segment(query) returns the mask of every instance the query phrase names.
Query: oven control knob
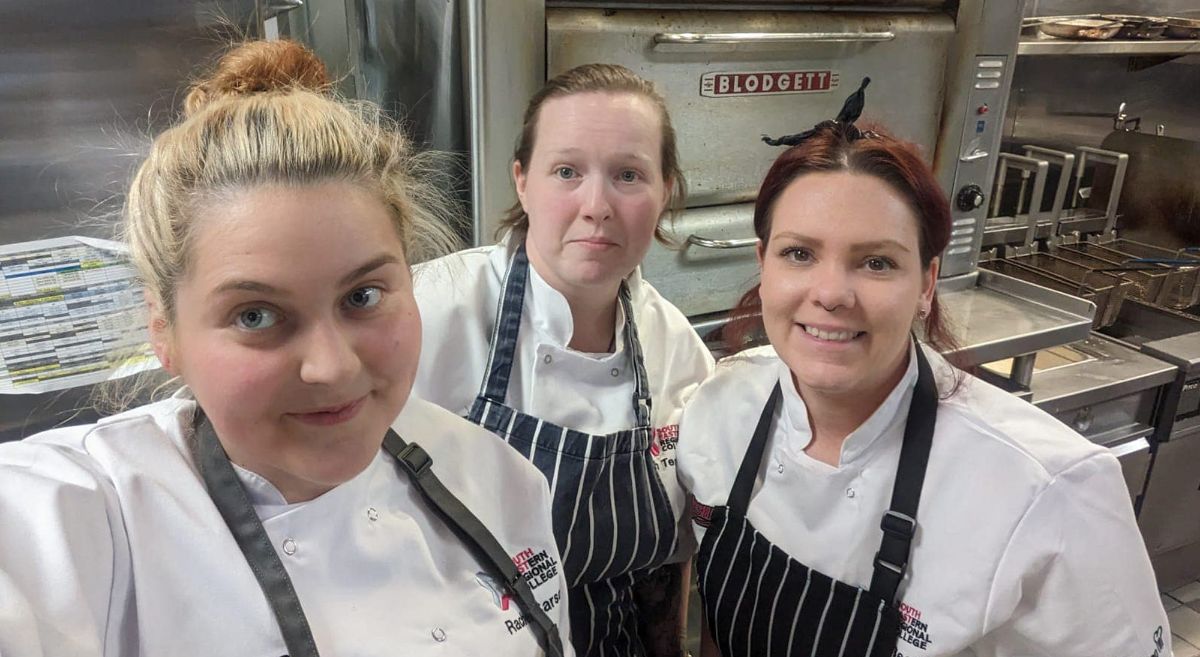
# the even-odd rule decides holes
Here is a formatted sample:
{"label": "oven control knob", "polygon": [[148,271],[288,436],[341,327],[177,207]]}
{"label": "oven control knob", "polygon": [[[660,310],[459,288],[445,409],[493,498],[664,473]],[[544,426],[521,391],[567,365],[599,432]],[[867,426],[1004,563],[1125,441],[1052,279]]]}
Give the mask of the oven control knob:
{"label": "oven control knob", "polygon": [[981,207],[985,201],[985,197],[982,189],[977,184],[969,184],[960,189],[956,197],[956,204],[959,210],[966,212],[971,212]]}

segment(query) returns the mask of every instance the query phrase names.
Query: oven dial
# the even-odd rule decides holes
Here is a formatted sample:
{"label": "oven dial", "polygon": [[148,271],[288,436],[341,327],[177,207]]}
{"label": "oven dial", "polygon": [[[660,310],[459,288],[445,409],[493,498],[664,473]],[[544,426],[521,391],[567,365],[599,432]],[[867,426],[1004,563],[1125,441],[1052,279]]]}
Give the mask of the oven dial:
{"label": "oven dial", "polygon": [[956,197],[956,204],[959,210],[966,212],[971,212],[981,207],[985,201],[985,197],[982,188],[975,184],[969,184],[960,189]]}

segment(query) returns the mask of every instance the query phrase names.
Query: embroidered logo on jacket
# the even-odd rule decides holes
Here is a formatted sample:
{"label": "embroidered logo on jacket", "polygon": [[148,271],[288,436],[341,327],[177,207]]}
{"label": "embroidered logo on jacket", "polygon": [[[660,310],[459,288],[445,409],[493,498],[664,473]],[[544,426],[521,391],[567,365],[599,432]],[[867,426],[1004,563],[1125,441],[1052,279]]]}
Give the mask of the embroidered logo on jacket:
{"label": "embroidered logo on jacket", "polygon": [[509,593],[507,593],[503,584],[499,579],[487,573],[481,571],[476,574],[476,581],[491,593],[493,598],[493,603],[502,611],[508,611],[512,597]]}
{"label": "embroidered logo on jacket", "polygon": [[1163,626],[1159,625],[1153,635],[1153,639],[1155,644],[1155,650],[1149,657],[1162,657],[1165,646],[1163,635]]}
{"label": "embroidered logo on jacket", "polygon": [[694,498],[691,499],[691,513],[693,522],[698,525],[705,528],[710,527],[713,510],[711,506],[704,505]]}
{"label": "embroidered logo on jacket", "polygon": [[667,455],[668,452],[674,452],[676,448],[679,434],[679,428],[677,424],[652,429],[650,448],[651,455],[654,459],[656,470],[660,470],[664,467],[675,467],[676,461],[673,454]]}
{"label": "embroidered logo on jacket", "polygon": [[[899,611],[902,617],[902,623],[899,639],[912,646],[923,651],[928,650],[933,643],[930,633],[928,624],[921,620],[922,614],[920,610],[904,603],[899,603]],[[898,651],[897,656],[902,657],[903,653]]]}
{"label": "embroidered logo on jacket", "polygon": [[[545,550],[535,552],[533,548],[526,548],[512,557],[514,564],[529,586],[534,591],[558,577],[560,564]],[[488,573],[481,571],[476,574],[476,581],[492,595],[493,603],[503,612],[508,612],[516,599],[502,580]],[[504,624],[510,636],[528,625],[529,620],[526,614],[522,613],[515,619],[504,620]],[[539,603],[543,611],[549,614],[561,601],[561,589]]]}

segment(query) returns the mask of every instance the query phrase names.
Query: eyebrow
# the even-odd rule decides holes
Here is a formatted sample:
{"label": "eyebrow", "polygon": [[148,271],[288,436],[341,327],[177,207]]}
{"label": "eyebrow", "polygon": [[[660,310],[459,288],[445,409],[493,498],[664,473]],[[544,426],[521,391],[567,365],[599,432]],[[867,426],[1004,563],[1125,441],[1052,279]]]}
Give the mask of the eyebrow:
{"label": "eyebrow", "polygon": [[[629,152],[620,152],[614,154],[616,159],[621,160],[632,160],[645,161],[649,162],[653,160],[652,156],[648,154]],[[587,153],[586,149],[575,147],[569,147],[571,148],[553,149],[548,150],[551,156],[573,156]]]}
{"label": "eyebrow", "polygon": [[[232,280],[219,285],[214,291],[214,296],[230,291],[242,291],[263,294],[287,294],[278,288],[262,282],[250,280]],[[399,260],[396,256],[389,254],[381,254],[350,272],[339,281],[339,286],[344,286],[363,276],[389,264],[399,264]]]}
{"label": "eyebrow", "polygon": [[[897,241],[888,239],[865,242],[854,243],[851,248],[855,251],[873,251],[882,250],[888,248],[894,248],[906,252],[910,252],[909,248]],[[789,238],[798,241],[812,244],[818,246],[822,245],[823,241],[819,239],[813,238],[789,231],[783,231],[773,237],[776,238]]]}

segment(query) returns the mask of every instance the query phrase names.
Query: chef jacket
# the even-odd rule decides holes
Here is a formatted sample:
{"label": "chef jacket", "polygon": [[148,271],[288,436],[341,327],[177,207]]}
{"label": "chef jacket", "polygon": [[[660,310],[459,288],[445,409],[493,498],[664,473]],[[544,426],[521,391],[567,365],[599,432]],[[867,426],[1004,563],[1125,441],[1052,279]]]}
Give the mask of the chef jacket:
{"label": "chef jacket", "polygon": [[[540,276],[531,262],[514,362],[506,404],[525,413],[584,433],[605,434],[633,427],[636,422],[631,401],[634,394],[633,369],[623,341],[624,318],[618,305],[614,353],[588,354],[569,349],[574,324],[567,299]],[[465,416],[480,391],[488,361],[497,307],[512,252],[502,244],[466,250],[414,267],[414,286],[422,320],[423,346],[413,394]],[[678,518],[686,524],[685,497],[674,473],[679,418],[685,401],[712,370],[713,358],[684,315],[635,272],[626,278],[650,387],[654,454],[658,471]]]}
{"label": "chef jacket", "polygon": [[[196,409],[195,401],[178,396],[85,426],[55,430],[0,447],[0,653],[6,657],[181,656],[277,657],[287,652],[277,622],[247,562],[204,487],[186,443]],[[235,468],[298,594],[320,653],[355,657],[405,655],[542,655],[537,638],[517,606],[422,498],[394,458],[382,450],[362,473],[311,501],[289,504],[267,480],[243,468]],[[564,586],[550,524],[548,489],[543,477],[530,464],[488,432],[427,402],[411,398],[392,427],[406,440],[420,444],[431,456],[439,478],[493,533],[527,578],[539,603],[563,633],[563,647],[571,656]]]}
{"label": "chef jacket", "polygon": [[[1074,657],[1170,655],[1170,634],[1144,544],[1137,527],[1118,461],[1105,448],[1094,445],[1036,407],[968,375],[956,394],[940,401],[908,569],[897,598],[904,621],[896,657]],[[808,414],[787,366],[768,345],[724,359],[692,399],[682,418],[679,463],[680,480],[694,497],[692,509],[697,542],[702,540],[709,509],[724,505],[759,416],[774,385],[779,381],[784,392],[747,518],[761,534],[794,559],[847,584],[868,588],[881,535],[880,521],[890,502],[908,409],[916,381],[916,358],[911,356],[905,376],[877,410],[844,440],[838,466],[821,463],[804,453],[811,439]],[[939,354],[926,349],[940,392],[953,388],[952,369]]]}

